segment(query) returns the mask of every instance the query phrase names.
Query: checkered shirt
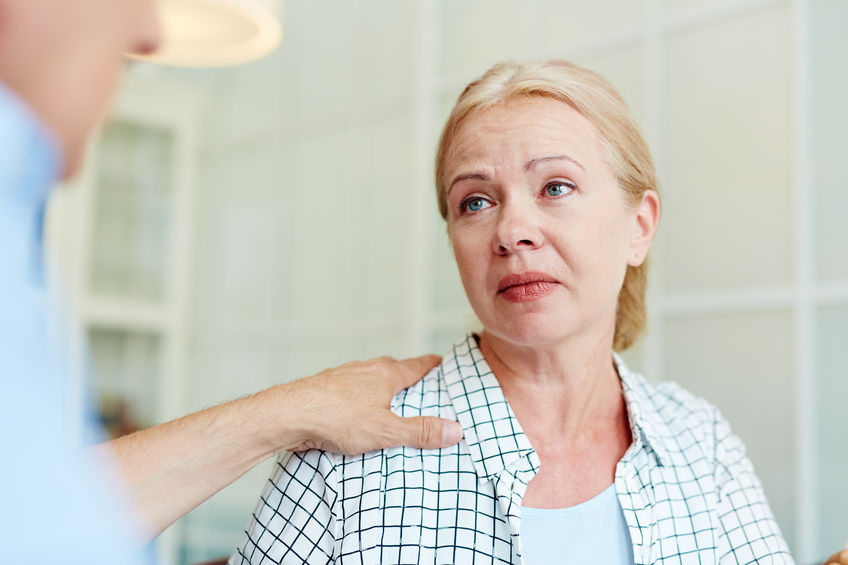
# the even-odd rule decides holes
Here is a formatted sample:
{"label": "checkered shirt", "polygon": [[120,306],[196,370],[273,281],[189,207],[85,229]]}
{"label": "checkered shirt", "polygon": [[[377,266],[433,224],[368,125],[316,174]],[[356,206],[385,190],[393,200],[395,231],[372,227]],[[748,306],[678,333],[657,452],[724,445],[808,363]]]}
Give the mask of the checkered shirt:
{"label": "checkered shirt", "polygon": [[[432,451],[399,447],[349,457],[316,450],[280,456],[237,550],[230,559],[230,564],[270,565],[284,563],[437,563],[442,564],[523,563],[520,538],[521,502],[527,485],[539,469],[539,461],[472,334],[456,345],[440,364],[417,384],[395,396],[391,409],[401,416],[436,416],[459,420],[465,437],[457,446]],[[654,387],[615,358],[627,406],[634,441],[616,467],[615,486],[631,536],[635,563],[794,563],[743,446],[716,408],[670,382]]]}

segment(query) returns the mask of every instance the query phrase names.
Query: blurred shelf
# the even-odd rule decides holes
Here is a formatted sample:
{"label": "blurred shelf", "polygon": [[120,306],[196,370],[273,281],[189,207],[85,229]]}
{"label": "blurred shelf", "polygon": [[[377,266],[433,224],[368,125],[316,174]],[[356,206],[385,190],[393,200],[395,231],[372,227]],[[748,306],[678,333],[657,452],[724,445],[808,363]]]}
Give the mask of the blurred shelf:
{"label": "blurred shelf", "polygon": [[87,326],[119,328],[129,330],[153,332],[165,332],[168,326],[171,314],[167,306],[163,304],[115,297],[111,298],[89,298],[82,310]]}

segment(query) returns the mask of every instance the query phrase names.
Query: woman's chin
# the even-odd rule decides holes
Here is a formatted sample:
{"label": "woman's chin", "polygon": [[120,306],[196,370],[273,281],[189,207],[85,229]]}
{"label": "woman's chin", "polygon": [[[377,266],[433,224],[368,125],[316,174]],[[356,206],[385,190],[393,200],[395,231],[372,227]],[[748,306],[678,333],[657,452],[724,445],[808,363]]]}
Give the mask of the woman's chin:
{"label": "woman's chin", "polygon": [[481,318],[485,333],[496,339],[516,346],[546,348],[553,346],[566,346],[570,343],[595,344],[609,341],[611,347],[614,330],[614,311],[607,316],[579,316],[574,310],[567,311],[526,313],[519,316],[497,317],[486,319]]}
{"label": "woman's chin", "polygon": [[491,327],[484,324],[484,332],[499,340],[518,346],[529,347],[543,347],[567,339],[570,332],[563,330],[562,324],[532,323],[523,321],[511,323],[494,325]]}

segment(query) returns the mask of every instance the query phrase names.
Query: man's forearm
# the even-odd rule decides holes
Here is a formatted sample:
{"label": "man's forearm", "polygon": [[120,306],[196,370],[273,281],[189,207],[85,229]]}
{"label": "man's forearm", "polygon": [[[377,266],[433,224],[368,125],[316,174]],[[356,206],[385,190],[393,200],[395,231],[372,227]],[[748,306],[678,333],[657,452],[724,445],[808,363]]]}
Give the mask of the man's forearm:
{"label": "man's forearm", "polygon": [[351,454],[400,445],[432,449],[455,444],[462,438],[458,423],[431,417],[400,418],[390,411],[391,398],[401,390],[411,386],[440,361],[436,356],[424,356],[399,362],[388,358],[351,363],[323,371],[313,376],[288,383],[111,441],[93,449],[108,451],[114,461],[151,537],[155,537],[167,527],[275,452],[285,450],[295,451],[315,448]]}
{"label": "man's forearm", "polygon": [[295,442],[301,434],[291,412],[297,409],[290,404],[289,385],[281,385],[252,396],[226,403],[112,441],[98,448],[108,450],[151,536],[155,537],[174,522],[278,450],[287,448],[285,441]]}

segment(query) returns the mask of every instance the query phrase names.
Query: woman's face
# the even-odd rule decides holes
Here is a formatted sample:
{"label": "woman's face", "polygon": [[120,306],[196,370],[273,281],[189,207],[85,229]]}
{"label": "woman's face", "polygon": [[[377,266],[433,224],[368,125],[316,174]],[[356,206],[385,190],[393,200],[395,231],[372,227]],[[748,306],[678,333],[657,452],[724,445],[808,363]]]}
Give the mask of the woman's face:
{"label": "woman's face", "polygon": [[521,345],[545,345],[580,336],[612,342],[618,293],[622,285],[627,265],[638,265],[645,259],[658,217],[658,201],[655,192],[648,190],[640,206],[630,206],[602,152],[600,137],[594,126],[568,104],[545,98],[523,98],[489,108],[470,118],[459,130],[446,158],[445,179],[447,187],[448,231],[466,294],[486,331],[502,339]]}

